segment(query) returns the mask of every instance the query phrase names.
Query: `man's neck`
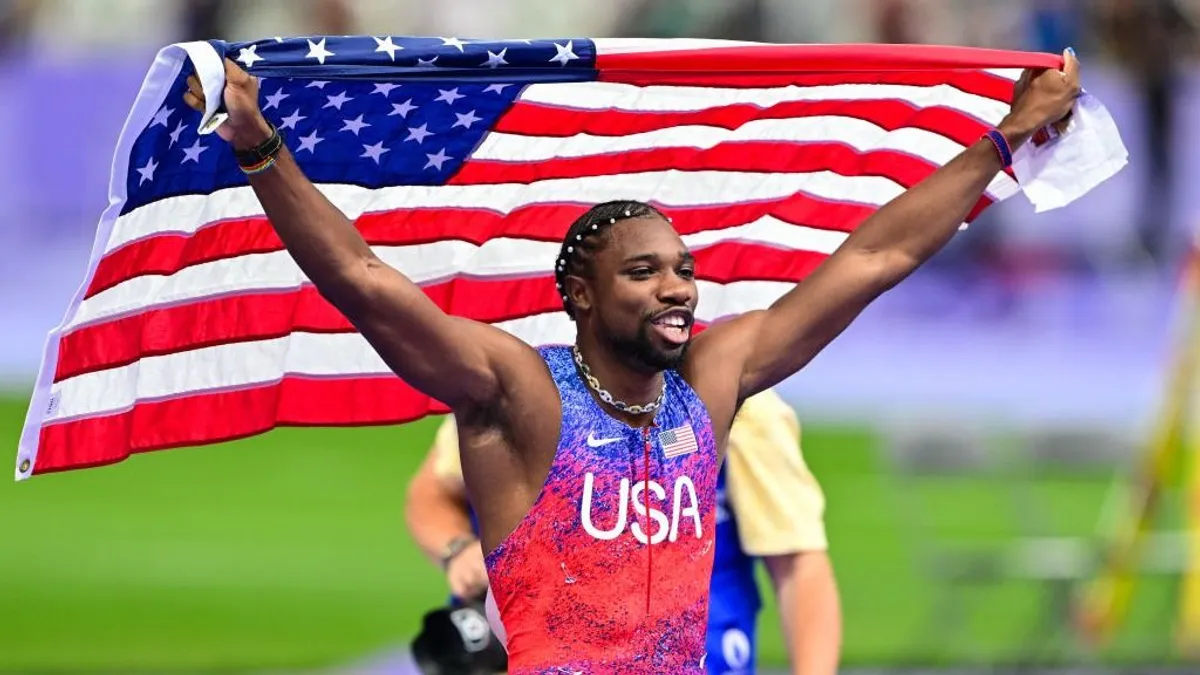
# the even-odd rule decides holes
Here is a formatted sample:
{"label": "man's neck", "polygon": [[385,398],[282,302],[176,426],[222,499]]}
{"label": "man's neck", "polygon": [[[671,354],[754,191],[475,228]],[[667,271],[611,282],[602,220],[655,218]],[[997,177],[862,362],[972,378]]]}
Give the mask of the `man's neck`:
{"label": "man's neck", "polygon": [[[664,376],[661,371],[640,370],[633,367],[610,350],[581,339],[578,346],[581,355],[592,376],[596,378],[601,388],[609,392],[613,399],[632,405],[645,405],[657,400],[662,391]],[[653,414],[631,415],[622,414],[612,406],[602,403],[609,411],[632,424],[638,421],[647,421],[653,418]]]}

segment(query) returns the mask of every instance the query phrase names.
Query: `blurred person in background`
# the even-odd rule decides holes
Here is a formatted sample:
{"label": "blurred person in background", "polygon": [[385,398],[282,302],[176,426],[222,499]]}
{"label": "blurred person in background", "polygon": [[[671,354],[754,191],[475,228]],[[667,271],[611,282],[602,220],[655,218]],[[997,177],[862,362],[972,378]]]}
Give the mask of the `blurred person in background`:
{"label": "blurred person in background", "polygon": [[[757,618],[762,604],[755,575],[757,560],[762,559],[774,587],[794,675],[832,675],[837,672],[841,638],[841,615],[837,588],[829,556],[823,517],[825,500],[822,490],[804,462],[800,444],[800,425],[794,410],[771,389],[748,399],[737,415],[730,434],[728,455],[719,475],[716,550],[711,586],[706,668],[712,674],[755,673],[757,658]],[[427,557],[445,572],[452,597],[450,607],[478,605],[486,596],[488,580],[474,518],[462,477],[456,429],[452,417],[447,417],[437,432],[434,443],[408,488],[405,511],[408,530]],[[457,639],[448,643],[448,658],[462,658]]]}
{"label": "blurred person in background", "polygon": [[1141,120],[1147,142],[1146,185],[1141,195],[1139,234],[1144,250],[1157,265],[1168,266],[1175,261],[1165,259],[1172,249],[1168,241],[1176,175],[1173,164],[1175,137],[1175,126],[1182,60],[1196,45],[1196,28],[1191,18],[1177,0],[1105,0],[1097,4],[1098,31],[1107,46],[1129,73],[1131,83],[1136,89],[1141,105]]}
{"label": "blurred person in background", "polygon": [[162,47],[177,41],[181,33],[184,4],[182,0],[37,0],[30,4],[26,36],[30,48],[40,56],[59,61],[69,61],[93,59],[98,51],[107,57],[127,55],[139,58],[154,54]]}
{"label": "blurred person in background", "polygon": [[1001,3],[990,0],[871,0],[862,6],[873,27],[873,35],[867,41],[894,44],[939,44],[991,48],[1012,48],[1021,30],[1026,9],[1023,0],[1007,0]]}
{"label": "blurred person in background", "polygon": [[35,0],[0,0],[0,57],[6,56],[10,52],[20,47],[25,43],[30,31],[34,13],[36,9]]}
{"label": "blurred person in background", "polygon": [[917,17],[910,0],[876,0],[873,13],[877,40],[884,43],[893,44],[905,44],[916,43],[920,41],[916,27]]}
{"label": "blurred person in background", "polygon": [[361,10],[362,0],[256,0],[249,2],[230,0],[184,0],[183,40],[197,40],[220,39],[233,41],[259,38],[264,35],[292,36],[297,35],[343,35],[359,32],[364,28],[357,19]]}
{"label": "blurred person in background", "polygon": [[1086,21],[1090,14],[1090,7],[1095,0],[1025,0],[1031,3],[1026,18],[1028,26],[1028,48],[1038,51],[1057,53],[1068,47],[1078,48],[1091,42],[1086,29]]}
{"label": "blurred person in background", "polygon": [[368,34],[379,35],[451,35],[465,39],[540,37],[578,32],[578,26],[589,26],[589,33],[603,35],[632,0],[610,0],[604,3],[573,3],[556,0],[440,0],[436,3],[400,2],[391,0],[182,0],[188,5],[185,31],[189,39],[253,40],[265,35],[279,36]]}

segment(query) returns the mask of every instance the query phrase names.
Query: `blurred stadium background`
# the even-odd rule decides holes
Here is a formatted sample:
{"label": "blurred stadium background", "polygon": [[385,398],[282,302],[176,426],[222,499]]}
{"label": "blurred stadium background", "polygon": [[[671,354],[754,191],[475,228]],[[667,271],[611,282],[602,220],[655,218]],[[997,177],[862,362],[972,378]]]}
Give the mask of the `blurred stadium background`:
{"label": "blurred stadium background", "polygon": [[[462,36],[696,36],[796,42],[919,42],[1054,51],[1072,44],[1085,61],[1084,85],[1110,107],[1132,155],[1129,169],[1072,207],[1036,217],[1020,196],[992,210],[920,273],[887,296],[803,373],[781,389],[803,420],[805,455],[828,494],[827,522],[845,613],[844,672],[987,671],[1067,668],[1076,673],[1187,671],[1200,636],[1197,530],[1193,432],[1167,434],[1161,422],[1174,399],[1185,422],[1193,404],[1171,395],[1173,374],[1188,391],[1192,381],[1177,348],[1192,307],[1178,289],[1192,231],[1200,222],[1200,70],[1196,62],[1197,0],[323,0],[0,0],[0,434],[14,451],[44,339],[80,282],[105,194],[116,137],[155,50],[174,41],[215,37],[233,40],[308,33],[440,34]],[[444,580],[420,556],[401,525],[401,497],[436,424],[430,420],[400,428],[285,430],[217,447],[144,455],[115,466],[0,485],[0,672],[349,672],[356,664],[373,673],[412,637],[423,613],[445,599]],[[1097,642],[1078,629],[1079,594],[1103,571],[1107,545],[1137,514],[1138,495],[1152,485],[1154,513],[1132,564],[1127,608]],[[767,663],[784,662],[776,620],[768,606],[761,631]],[[1163,450],[1155,480],[1137,478],[1155,449]]]}

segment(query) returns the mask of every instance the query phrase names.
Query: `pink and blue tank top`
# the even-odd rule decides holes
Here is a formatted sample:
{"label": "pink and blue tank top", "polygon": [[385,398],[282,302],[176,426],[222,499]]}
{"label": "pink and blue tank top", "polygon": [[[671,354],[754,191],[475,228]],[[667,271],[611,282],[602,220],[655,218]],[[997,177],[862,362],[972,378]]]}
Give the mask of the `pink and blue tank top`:
{"label": "pink and blue tank top", "polygon": [[545,485],[525,518],[486,559],[492,595],[507,644],[510,675],[557,673],[644,673],[703,674],[711,574],[714,557],[716,497],[719,464],[710,417],[694,390],[674,371],[665,372],[666,396],[650,427],[637,430],[615,419],[593,398],[576,368],[569,347],[555,346],[540,348],[559,391],[562,408],[560,440]]}

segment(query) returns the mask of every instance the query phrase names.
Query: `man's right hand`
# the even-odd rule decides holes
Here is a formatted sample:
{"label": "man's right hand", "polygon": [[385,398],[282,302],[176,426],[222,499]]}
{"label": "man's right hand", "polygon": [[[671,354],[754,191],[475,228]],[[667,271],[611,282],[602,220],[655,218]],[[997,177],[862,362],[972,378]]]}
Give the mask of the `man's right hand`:
{"label": "man's right hand", "polygon": [[1014,150],[1041,128],[1053,125],[1061,132],[1065,127],[1065,122],[1081,92],[1078,60],[1071,50],[1064,51],[1063,70],[1049,69],[1038,72],[1025,71],[1015,87],[1011,111],[999,125]]}
{"label": "man's right hand", "polygon": [[[262,113],[258,103],[259,91],[259,81],[228,58],[224,60],[225,71],[225,86],[223,92],[223,100],[228,119],[215,130],[219,136],[239,150],[256,147],[271,136],[272,130]],[[185,104],[198,111],[205,111],[206,99],[200,80],[193,73],[187,81],[189,91],[184,94]]]}
{"label": "man's right hand", "polygon": [[448,563],[446,571],[449,586],[454,597],[466,600],[483,599],[488,586],[487,572],[481,545],[476,542],[465,548]]}

